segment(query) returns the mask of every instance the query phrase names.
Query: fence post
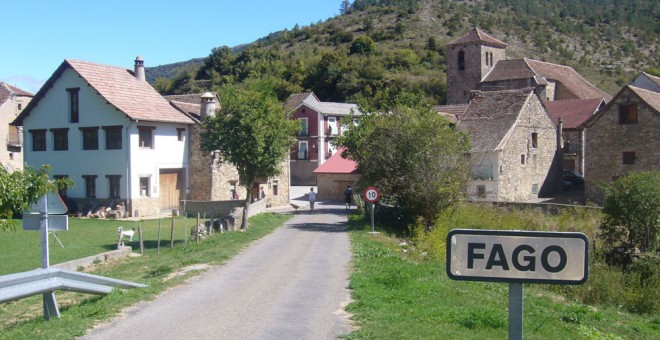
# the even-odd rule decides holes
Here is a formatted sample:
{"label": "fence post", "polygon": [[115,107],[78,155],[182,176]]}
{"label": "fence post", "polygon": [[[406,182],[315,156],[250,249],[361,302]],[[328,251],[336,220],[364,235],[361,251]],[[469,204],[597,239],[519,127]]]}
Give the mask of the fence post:
{"label": "fence post", "polygon": [[171,227],[171,235],[170,248],[172,249],[174,245],[174,216],[172,216]]}
{"label": "fence post", "polygon": [[197,216],[197,220],[195,228],[195,237],[196,243],[199,243],[199,227],[200,219],[200,215],[198,212]]}
{"label": "fence post", "polygon": [[159,217],[158,224],[158,228],[157,245],[157,255],[161,254],[160,253],[161,234],[161,220]]}
{"label": "fence post", "polygon": [[140,253],[142,256],[144,253],[144,247],[143,236],[141,226],[138,226],[139,243]]}

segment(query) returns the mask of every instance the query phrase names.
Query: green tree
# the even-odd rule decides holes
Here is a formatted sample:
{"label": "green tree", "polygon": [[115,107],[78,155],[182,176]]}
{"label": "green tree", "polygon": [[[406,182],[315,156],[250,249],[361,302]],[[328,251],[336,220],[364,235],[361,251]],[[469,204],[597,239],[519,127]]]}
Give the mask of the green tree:
{"label": "green tree", "polygon": [[374,51],[374,41],[369,37],[365,35],[361,35],[354,40],[353,41],[350,47],[350,54],[368,54]]}
{"label": "green tree", "polygon": [[15,226],[12,220],[12,216],[26,210],[29,204],[35,202],[42,196],[48,192],[53,192],[59,188],[64,188],[74,183],[67,179],[62,179],[51,181],[48,176],[49,167],[46,165],[39,170],[35,170],[29,167],[25,167],[23,171],[17,170],[9,173],[4,167],[0,166],[0,201],[0,227],[5,231],[15,230]]}
{"label": "green tree", "polygon": [[609,246],[621,245],[638,248],[644,251],[658,251],[660,246],[660,170],[646,172],[634,172],[617,180],[606,188],[604,208],[605,218],[599,230],[599,234]]}
{"label": "green tree", "polygon": [[341,2],[340,9],[340,14],[345,15],[343,14],[348,14],[350,10],[350,1],[348,0],[344,0]]}
{"label": "green tree", "polygon": [[222,87],[220,93],[222,109],[218,111],[214,117],[207,118],[203,121],[202,148],[206,151],[215,152],[221,159],[234,165],[238,171],[240,184],[248,187],[243,214],[242,229],[248,229],[248,211],[252,196],[251,186],[256,180],[277,175],[280,170],[280,165],[295,142],[295,134],[300,126],[297,121],[288,119],[281,104],[273,94],[272,85],[267,82],[263,81],[254,83],[248,88],[240,89],[230,86]]}
{"label": "green tree", "polygon": [[456,129],[445,119],[426,107],[419,105],[413,107],[400,104],[419,102],[418,96],[407,94],[399,94],[399,102],[388,113],[367,115],[360,118],[357,126],[350,128],[338,143],[347,149],[344,156],[356,161],[363,185],[376,185],[382,193],[382,201],[400,208],[407,221],[413,221],[419,218],[428,230],[433,223],[436,215],[459,200],[469,178],[470,162],[466,155],[470,149],[468,136]]}

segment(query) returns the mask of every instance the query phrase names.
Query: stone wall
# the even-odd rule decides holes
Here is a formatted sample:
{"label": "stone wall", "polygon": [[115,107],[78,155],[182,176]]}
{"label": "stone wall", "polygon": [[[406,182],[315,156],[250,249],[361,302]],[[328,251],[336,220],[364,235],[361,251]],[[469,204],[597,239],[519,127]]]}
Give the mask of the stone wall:
{"label": "stone wall", "polygon": [[318,167],[318,162],[314,161],[293,161],[290,163],[291,169],[291,181],[292,185],[299,186],[311,186],[316,185],[316,176],[312,171]]}
{"label": "stone wall", "polygon": [[317,174],[318,186],[317,200],[335,200],[342,201],[344,200],[343,191],[346,185],[350,184],[353,188],[355,194],[357,194],[355,186],[359,176],[356,174]]}
{"label": "stone wall", "polygon": [[[611,182],[614,178],[625,175],[633,171],[656,170],[660,169],[660,140],[658,133],[660,129],[660,115],[638,97],[630,90],[626,88],[606,107],[606,111],[589,127],[586,134],[585,185],[587,201],[602,203],[603,193],[600,186]],[[619,124],[618,112],[620,104],[630,105],[637,104],[638,123],[630,124]],[[634,164],[623,164],[623,152],[635,152]]]}
{"label": "stone wall", "polygon": [[[8,100],[4,104],[0,103],[0,141],[3,145],[0,154],[0,163],[3,165],[8,165],[10,169],[23,169],[23,136],[17,132],[16,128],[9,125],[28,104],[32,98],[25,96],[13,96]],[[9,140],[17,142],[9,145]],[[21,110],[17,109],[19,104],[21,105]]]}
{"label": "stone wall", "polygon": [[[554,124],[539,101],[533,97],[523,110],[513,131],[500,156],[500,165],[498,201],[526,201],[555,191],[558,187],[558,182],[561,168],[560,161],[557,156],[557,132]],[[532,147],[531,138],[533,132],[537,133],[537,148]],[[521,161],[521,156],[525,156],[525,165]]]}
{"label": "stone wall", "polygon": [[[505,49],[496,47],[486,46],[476,43],[470,43],[470,44],[446,46],[447,80],[447,104],[461,104],[468,103],[470,96],[470,91],[478,89],[478,85],[482,78],[493,66],[486,63],[486,53],[493,53],[493,65],[500,60],[505,59]],[[464,51],[464,62],[465,68],[461,71],[458,64],[459,52]]]}
{"label": "stone wall", "polygon": [[131,207],[132,211],[128,213],[130,213],[132,217],[145,216],[152,216],[161,214],[160,203],[160,198],[142,197],[142,198],[131,199]]}

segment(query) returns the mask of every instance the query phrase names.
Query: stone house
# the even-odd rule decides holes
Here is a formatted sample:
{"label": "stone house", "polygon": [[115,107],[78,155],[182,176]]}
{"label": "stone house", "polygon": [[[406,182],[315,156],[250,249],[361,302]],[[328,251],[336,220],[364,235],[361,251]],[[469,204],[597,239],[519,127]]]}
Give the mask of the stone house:
{"label": "stone house", "polygon": [[635,171],[660,170],[660,93],[644,89],[631,85],[627,85],[621,89],[606,106],[582,125],[589,131],[586,137],[586,144],[587,160],[585,166],[585,187],[587,200],[598,203],[602,203],[603,193],[601,186],[609,183],[619,177]]}
{"label": "stone house", "polygon": [[469,134],[471,143],[472,179],[469,183],[467,195],[470,199],[478,201],[528,201],[556,191],[560,183],[560,167],[558,153],[559,140],[556,126],[534,89],[526,89],[480,92],[475,94],[457,127]]}
{"label": "stone house", "polygon": [[25,146],[25,164],[35,167],[50,163],[52,177],[68,177],[76,184],[60,194],[68,198],[69,209],[85,213],[103,206],[113,208],[122,202],[129,214],[144,216],[153,215],[179,208],[179,203],[185,196],[188,180],[188,133],[194,121],[171,106],[145,79],[143,60],[138,56],[133,70],[77,60],[64,60],[13,124],[23,127]]}
{"label": "stone house", "polygon": [[447,104],[464,104],[470,101],[470,92],[475,90],[486,91],[493,91],[509,89],[535,88],[541,99],[545,101],[576,99],[603,98],[607,101],[612,97],[602,91],[586,80],[571,67],[526,58],[518,59],[506,59],[506,44],[489,35],[477,27],[467,34],[445,45],[446,51],[447,73]]}
{"label": "stone house", "polygon": [[635,78],[631,84],[633,86],[651,91],[656,92],[660,92],[660,77],[654,76],[644,72],[643,72]]}
{"label": "stone house", "polygon": [[344,130],[348,125],[354,122],[354,116],[361,114],[356,104],[328,102],[321,102],[313,92],[290,95],[284,105],[285,109],[292,119],[300,121],[301,129],[297,136],[297,144],[290,154],[291,168],[291,185],[316,185],[316,177],[312,171],[322,164],[336,152],[337,148],[333,142]]}
{"label": "stone house", "polygon": [[344,200],[343,192],[347,185],[351,185],[354,189],[359,177],[357,170],[357,164],[353,161],[342,157],[343,148],[340,148],[325,162],[313,171],[317,176],[318,196],[318,200]]}
{"label": "stone house", "polygon": [[33,98],[33,94],[6,83],[0,81],[0,139],[3,144],[2,152],[0,152],[0,164],[9,171],[23,168],[23,156],[22,149],[23,145],[22,130],[17,126],[9,125],[23,110]]}
{"label": "stone house", "polygon": [[[218,155],[201,151],[201,133],[202,129],[200,123],[204,117],[215,115],[219,100],[217,94],[205,93],[203,94],[171,95],[163,97],[174,107],[191,118],[196,124],[191,127],[189,142],[189,170],[190,176],[187,200],[198,201],[220,201],[237,200],[245,197],[247,188],[239,184],[239,175],[235,166],[221,160]],[[271,178],[260,179],[251,186],[253,199],[260,199],[264,193],[266,201],[266,206],[279,206],[289,203],[289,159],[285,157],[280,166],[280,174]]]}
{"label": "stone house", "polygon": [[594,98],[592,99],[582,99],[566,100],[546,101],[545,106],[552,117],[556,125],[561,129],[563,138],[562,157],[562,169],[575,170],[580,173],[584,173],[585,153],[585,138],[587,131],[581,125],[605,105],[604,99]]}

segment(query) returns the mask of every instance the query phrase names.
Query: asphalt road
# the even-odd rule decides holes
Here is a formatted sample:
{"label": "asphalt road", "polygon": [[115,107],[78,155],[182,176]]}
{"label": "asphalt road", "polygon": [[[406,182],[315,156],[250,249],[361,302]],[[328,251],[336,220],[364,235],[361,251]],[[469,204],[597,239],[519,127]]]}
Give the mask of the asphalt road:
{"label": "asphalt road", "polygon": [[346,216],[343,206],[319,202],[315,211],[310,212],[307,205],[283,226],[264,238],[254,243],[232,260],[193,279],[188,284],[174,288],[160,295],[153,301],[141,303],[127,310],[118,318],[89,331],[84,339],[331,339],[351,331],[348,317],[342,308],[351,300],[347,288],[350,257],[348,235],[344,232]]}

